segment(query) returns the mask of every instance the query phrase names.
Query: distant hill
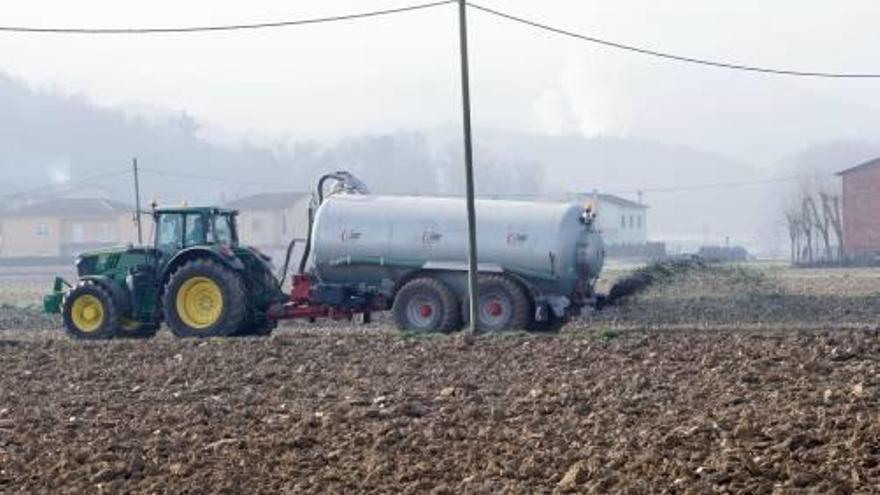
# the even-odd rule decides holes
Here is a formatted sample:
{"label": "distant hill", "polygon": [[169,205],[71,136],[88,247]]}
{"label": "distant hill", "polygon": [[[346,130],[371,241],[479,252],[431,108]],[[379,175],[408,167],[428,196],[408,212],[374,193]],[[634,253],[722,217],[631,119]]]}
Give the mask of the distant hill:
{"label": "distant hill", "polygon": [[[187,114],[171,115],[161,121],[130,118],[121,111],[97,106],[81,96],[67,96],[34,90],[8,77],[0,76],[0,108],[4,109],[0,123],[0,165],[5,179],[0,182],[0,195],[71,180],[76,180],[110,171],[120,171],[130,167],[131,158],[136,155],[145,167],[193,173],[209,173],[220,177],[245,178],[254,173],[268,175],[280,168],[278,160],[271,151],[247,147],[223,148],[206,142],[197,136],[198,124]],[[145,188],[168,197],[178,197],[191,193],[207,199],[218,192],[217,184],[208,184],[204,191],[192,191],[191,184],[184,184],[144,173]],[[92,181],[94,186],[108,186],[119,189],[129,184],[130,179],[109,177]]]}
{"label": "distant hill", "polygon": [[[115,199],[131,202],[131,179],[123,175],[136,155],[145,171],[142,177],[144,202],[154,197],[164,203],[181,201],[214,203],[264,191],[310,191],[318,174],[346,168],[361,176],[376,193],[451,194],[463,191],[460,129],[429,130],[351,137],[332,143],[294,141],[274,147],[219,145],[201,137],[198,120],[186,114],[170,114],[163,118],[140,118],[114,108],[101,107],[81,97],[34,90],[8,77],[0,76],[0,107],[4,110],[0,123],[0,203],[6,195],[19,191],[59,184],[59,189],[111,191]],[[774,172],[763,171],[716,153],[643,139],[615,137],[552,136],[478,129],[475,135],[477,191],[484,194],[557,194],[598,189],[636,200],[635,190],[644,190],[644,200],[649,206],[649,235],[656,239],[679,239],[693,244],[722,242],[729,235],[732,242],[753,246],[778,241],[778,225],[785,194],[793,185],[769,181],[765,184],[737,185],[809,170],[835,170],[880,152],[878,143],[819,144],[789,159]],[[117,172],[117,176],[82,180],[106,172]],[[176,175],[158,175],[157,170]]]}

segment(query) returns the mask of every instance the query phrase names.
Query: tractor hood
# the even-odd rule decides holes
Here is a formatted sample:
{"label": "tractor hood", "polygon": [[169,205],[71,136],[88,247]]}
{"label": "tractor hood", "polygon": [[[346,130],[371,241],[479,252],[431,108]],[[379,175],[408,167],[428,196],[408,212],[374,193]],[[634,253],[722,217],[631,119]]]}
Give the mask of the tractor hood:
{"label": "tractor hood", "polygon": [[77,271],[79,277],[104,274],[113,270],[122,255],[133,254],[147,254],[146,249],[138,248],[134,248],[130,246],[118,246],[81,253],[76,259],[75,264]]}

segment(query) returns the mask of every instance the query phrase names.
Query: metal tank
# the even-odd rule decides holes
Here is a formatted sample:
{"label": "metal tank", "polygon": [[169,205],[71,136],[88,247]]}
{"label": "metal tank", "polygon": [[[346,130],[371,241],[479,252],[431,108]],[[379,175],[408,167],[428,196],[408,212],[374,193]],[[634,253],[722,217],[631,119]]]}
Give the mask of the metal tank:
{"label": "metal tank", "polygon": [[[367,286],[393,288],[396,282],[414,270],[430,270],[456,275],[447,277],[459,292],[466,290],[463,284],[467,261],[467,230],[464,200],[456,198],[335,194],[325,199],[315,213],[312,235],[312,272],[324,283],[361,283]],[[582,207],[571,203],[533,202],[501,200],[476,200],[479,266],[481,272],[503,272],[513,274],[528,284],[533,293],[555,305],[569,306],[569,301],[583,302],[592,295],[592,287],[603,265],[604,247],[601,237],[593,226],[592,215]],[[550,301],[553,297],[568,299],[562,303]]]}

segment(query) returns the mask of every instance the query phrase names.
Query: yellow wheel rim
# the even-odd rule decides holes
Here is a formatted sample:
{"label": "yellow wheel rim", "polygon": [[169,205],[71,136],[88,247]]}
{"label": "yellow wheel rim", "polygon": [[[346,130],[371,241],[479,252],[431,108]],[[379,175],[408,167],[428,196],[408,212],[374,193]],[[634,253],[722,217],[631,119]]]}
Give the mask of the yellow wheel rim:
{"label": "yellow wheel rim", "polygon": [[71,310],[71,318],[75,327],[80,331],[86,333],[91,333],[97,331],[102,325],[105,315],[104,307],[101,301],[95,296],[89,294],[85,294],[76,298],[73,303]]}
{"label": "yellow wheel rim", "polygon": [[199,330],[211,327],[219,320],[223,309],[223,298],[221,290],[217,283],[207,277],[194,277],[185,281],[178,290],[176,298],[176,305],[177,313],[182,322],[191,328]]}

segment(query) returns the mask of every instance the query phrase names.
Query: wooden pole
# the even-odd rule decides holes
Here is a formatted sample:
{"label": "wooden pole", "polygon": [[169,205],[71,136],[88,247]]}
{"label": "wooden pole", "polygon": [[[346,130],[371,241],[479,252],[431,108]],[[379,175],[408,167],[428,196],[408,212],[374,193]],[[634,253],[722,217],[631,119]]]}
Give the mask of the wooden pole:
{"label": "wooden pole", "polygon": [[142,232],[141,212],[140,194],[139,179],[138,162],[136,157],[132,159],[134,183],[135,201],[135,218],[137,229],[137,238],[139,247],[143,245]]}
{"label": "wooden pole", "polygon": [[476,221],[474,191],[471,113],[469,73],[467,23],[467,5],[465,0],[459,0],[459,25],[463,122],[465,171],[467,216],[468,224],[468,277],[469,299],[469,335],[473,335],[477,332],[479,310],[478,303],[478,267]]}

